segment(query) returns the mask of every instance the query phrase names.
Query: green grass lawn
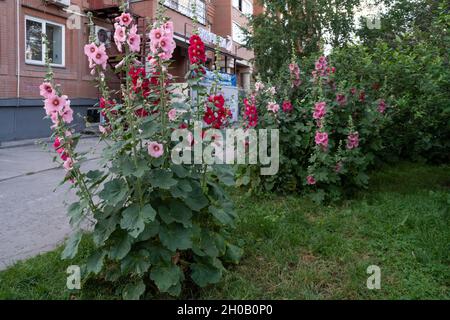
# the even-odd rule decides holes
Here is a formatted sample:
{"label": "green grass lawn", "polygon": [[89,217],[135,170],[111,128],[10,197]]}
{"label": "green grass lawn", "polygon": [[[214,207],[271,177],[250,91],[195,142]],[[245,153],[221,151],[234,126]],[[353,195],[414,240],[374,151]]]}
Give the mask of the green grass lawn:
{"label": "green grass lawn", "polygon": [[[220,283],[193,293],[185,293],[184,298],[243,299],[450,299],[450,166],[436,167],[406,163],[384,169],[372,175],[371,187],[351,200],[336,205],[324,206],[316,205],[304,198],[292,196],[274,196],[257,197],[245,195],[234,195],[240,219],[235,236],[246,251],[241,264],[230,268]],[[0,299],[111,299],[119,297],[112,285],[91,280],[84,283],[82,290],[73,292],[66,289],[66,268],[87,256],[91,246],[86,240],[81,248],[81,256],[75,261],[60,261],[60,249],[20,263],[0,273]],[[378,265],[381,269],[381,290],[369,290],[366,286],[367,275],[366,270],[369,265]]]}

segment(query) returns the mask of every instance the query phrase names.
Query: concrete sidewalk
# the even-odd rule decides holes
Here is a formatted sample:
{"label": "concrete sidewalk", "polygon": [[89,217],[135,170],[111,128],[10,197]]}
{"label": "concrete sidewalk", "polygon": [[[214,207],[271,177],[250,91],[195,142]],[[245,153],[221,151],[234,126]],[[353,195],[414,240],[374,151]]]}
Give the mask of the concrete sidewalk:
{"label": "concrete sidewalk", "polygon": [[[28,258],[43,252],[51,250],[61,243],[71,232],[66,213],[66,206],[63,202],[70,203],[76,199],[74,191],[70,189],[69,183],[57,188],[64,176],[64,170],[52,161],[55,154],[51,145],[45,148],[39,145],[26,143],[28,144],[0,148],[0,269],[3,269],[17,261]],[[98,137],[81,139],[77,151],[89,151],[88,160],[82,164],[82,170],[89,170],[97,167],[97,159],[102,148],[98,143]]]}

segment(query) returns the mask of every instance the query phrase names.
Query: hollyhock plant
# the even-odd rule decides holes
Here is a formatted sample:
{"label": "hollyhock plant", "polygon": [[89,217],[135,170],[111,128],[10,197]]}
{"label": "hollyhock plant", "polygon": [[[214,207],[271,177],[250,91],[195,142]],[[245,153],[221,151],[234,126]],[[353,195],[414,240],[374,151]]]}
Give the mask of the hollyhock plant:
{"label": "hollyhock plant", "polygon": [[[130,15],[123,11],[116,21],[116,43],[123,53],[121,62],[110,70],[105,62],[106,51],[102,47],[95,45],[92,32],[85,52],[99,90],[99,106],[105,120],[99,126],[102,151],[100,155],[102,164],[86,173],[81,165],[84,153],[76,151],[80,135],[68,126],[73,119],[69,98],[61,94],[54,82],[49,59],[45,58],[49,71],[41,87],[47,115],[53,122],[55,158],[65,170],[65,181],[71,182],[78,198],[69,208],[70,221],[74,231],[62,253],[62,259],[72,259],[77,255],[79,243],[87,232],[91,234],[93,249],[89,256],[82,261],[86,277],[95,277],[111,282],[115,292],[121,292],[123,299],[135,299],[160,293],[178,297],[185,288],[185,283],[202,287],[218,282],[228,265],[239,262],[243,250],[233,245],[232,231],[236,215],[223,185],[234,186],[232,170],[226,164],[220,167],[177,160],[174,151],[180,141],[172,139],[178,128],[193,129],[205,116],[213,128],[221,129],[228,126],[231,113],[216,86],[210,90],[201,84],[198,76],[188,83],[188,92],[197,91],[196,99],[178,92],[171,86],[170,61],[175,45],[173,39],[173,24],[162,15],[164,7],[158,5],[158,17],[152,26],[150,52],[145,59],[149,68],[139,60],[140,40]],[[105,75],[114,71],[124,79],[119,87],[111,87]],[[194,137],[198,146],[206,135],[199,138],[183,133],[182,140],[190,145],[181,152],[189,154]],[[92,14],[88,13],[89,27],[94,28]],[[45,89],[48,84],[58,89],[50,93]],[[201,44],[193,41],[197,49],[202,49]],[[84,228],[88,220],[91,224],[88,231]],[[103,57],[95,57],[99,51]]]}

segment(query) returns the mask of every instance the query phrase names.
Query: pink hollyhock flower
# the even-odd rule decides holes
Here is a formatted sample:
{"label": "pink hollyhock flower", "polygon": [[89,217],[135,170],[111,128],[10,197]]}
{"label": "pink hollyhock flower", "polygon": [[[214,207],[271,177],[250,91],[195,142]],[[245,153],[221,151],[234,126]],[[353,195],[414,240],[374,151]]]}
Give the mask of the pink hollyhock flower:
{"label": "pink hollyhock flower", "polygon": [[59,110],[59,113],[65,123],[71,123],[73,120],[73,110],[70,106],[70,100],[68,100],[66,104],[60,112]]}
{"label": "pink hollyhock flower", "polygon": [[306,181],[307,179],[307,184],[310,185],[315,185],[316,183],[316,182],[315,178],[311,175],[309,175],[308,177],[307,175]]}
{"label": "pink hollyhock flower", "polygon": [[94,56],[97,50],[97,47],[95,43],[89,43],[91,44],[86,44],[84,47],[84,52],[87,57],[91,59],[93,59]]}
{"label": "pink hollyhock flower", "polygon": [[149,36],[151,42],[155,47],[158,46],[160,40],[163,36],[164,35],[163,31],[159,28],[155,28],[150,31]]}
{"label": "pink hollyhock flower", "polygon": [[384,113],[386,109],[387,106],[384,99],[381,99],[378,104],[378,110],[380,113]]}
{"label": "pink hollyhock flower", "polygon": [[60,154],[61,159],[64,161],[65,161],[69,158],[68,154],[64,151],[64,152]]}
{"label": "pink hollyhock flower", "polygon": [[161,49],[165,52],[170,52],[172,48],[172,40],[171,38],[167,36],[164,36],[160,39],[159,44]]}
{"label": "pink hollyhock flower", "polygon": [[271,95],[275,95],[277,93],[276,88],[272,86],[273,87],[269,87],[268,90],[268,91]]}
{"label": "pink hollyhock flower", "polygon": [[317,120],[322,118],[325,116],[326,112],[326,102],[319,102],[315,104],[313,115],[313,118]]}
{"label": "pink hollyhock flower", "polygon": [[158,158],[162,156],[164,152],[164,150],[163,145],[157,142],[151,141],[148,145],[148,151],[149,155],[155,158]]}
{"label": "pink hollyhock flower", "polygon": [[54,142],[53,145],[53,146],[55,150],[58,154],[62,154],[64,152],[64,148],[62,146],[62,140],[58,137],[56,137]]}
{"label": "pink hollyhock flower", "polygon": [[263,90],[265,86],[264,85],[263,83],[258,81],[258,82],[255,83],[255,91],[258,92]]}
{"label": "pink hollyhock flower", "polygon": [[278,113],[279,109],[279,105],[277,103],[273,102],[269,102],[267,108],[268,111],[272,111],[274,113]]}
{"label": "pink hollyhock flower", "polygon": [[41,84],[39,88],[40,90],[40,95],[47,99],[49,97],[55,94],[55,89],[54,91],[52,84],[48,82],[45,82]]}
{"label": "pink hollyhock flower", "polygon": [[74,161],[73,163],[73,161],[72,158],[68,157],[67,157],[63,164],[64,170],[65,168],[67,172],[68,171],[72,170]]}
{"label": "pink hollyhock flower", "polygon": [[291,102],[289,101],[283,101],[282,108],[283,112],[289,112],[293,110],[293,106]]}
{"label": "pink hollyhock flower", "polygon": [[170,121],[175,121],[177,117],[177,110],[174,108],[168,111],[168,117]]}
{"label": "pink hollyhock flower", "polygon": [[140,36],[134,33],[130,33],[128,38],[127,41],[131,51],[134,52],[139,52],[140,50],[141,39]]}
{"label": "pink hollyhock flower", "polygon": [[63,109],[67,102],[67,96],[62,96],[60,97],[54,94],[52,95],[51,95],[45,100],[44,104],[44,108],[46,112],[47,115],[50,116],[54,113],[57,113]]}
{"label": "pink hollyhock flower", "polygon": [[125,27],[121,26],[117,23],[116,22],[115,27],[114,40],[119,52],[122,52],[122,45],[126,40],[126,31]]}
{"label": "pink hollyhock flower", "polygon": [[119,25],[127,27],[128,26],[132,23],[132,18],[130,14],[128,13],[123,12],[121,15],[121,16],[115,18],[116,22],[120,23],[119,24]]}
{"label": "pink hollyhock flower", "polygon": [[350,90],[351,95],[355,95],[357,90],[356,88],[352,87]]}
{"label": "pink hollyhock flower", "polygon": [[348,135],[347,140],[347,149],[351,150],[352,149],[357,148],[359,144],[359,136],[358,132],[356,132]]}
{"label": "pink hollyhock flower", "polygon": [[105,126],[100,125],[99,124],[99,129],[100,133],[105,134],[109,131],[104,127]]}
{"label": "pink hollyhock flower", "polygon": [[93,62],[98,65],[102,66],[103,69],[106,70],[106,65],[108,58],[104,44],[103,44],[99,46],[97,51],[93,57]]}
{"label": "pink hollyhock flower", "polygon": [[163,24],[162,28],[163,28],[165,34],[171,36],[173,36],[174,30],[173,22],[171,21],[167,21],[167,22]]}
{"label": "pink hollyhock flower", "polygon": [[315,135],[315,142],[317,145],[321,145],[322,147],[327,148],[328,146],[328,134],[325,132],[321,132],[317,131]]}
{"label": "pink hollyhock flower", "polygon": [[336,100],[340,106],[344,106],[347,102],[346,96],[342,94],[337,94],[336,96]]}

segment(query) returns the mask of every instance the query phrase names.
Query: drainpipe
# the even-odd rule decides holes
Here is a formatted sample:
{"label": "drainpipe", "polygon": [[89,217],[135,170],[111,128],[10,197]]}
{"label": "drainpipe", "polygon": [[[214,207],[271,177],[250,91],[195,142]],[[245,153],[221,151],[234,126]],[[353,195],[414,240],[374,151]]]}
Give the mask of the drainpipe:
{"label": "drainpipe", "polygon": [[16,84],[17,90],[17,103],[19,102],[20,94],[20,43],[20,0],[16,0],[16,21],[17,19],[16,28],[16,40],[17,60],[17,86]]}

